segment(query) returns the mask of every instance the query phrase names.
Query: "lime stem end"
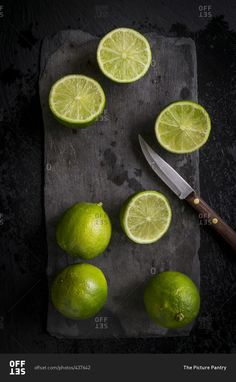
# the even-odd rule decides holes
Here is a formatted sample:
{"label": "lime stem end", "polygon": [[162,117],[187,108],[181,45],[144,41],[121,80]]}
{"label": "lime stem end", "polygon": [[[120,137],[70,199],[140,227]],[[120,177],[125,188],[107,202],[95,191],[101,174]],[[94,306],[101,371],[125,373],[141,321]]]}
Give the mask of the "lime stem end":
{"label": "lime stem end", "polygon": [[181,313],[177,313],[175,317],[176,321],[178,321],[179,322],[184,320],[184,316],[183,313],[179,312]]}

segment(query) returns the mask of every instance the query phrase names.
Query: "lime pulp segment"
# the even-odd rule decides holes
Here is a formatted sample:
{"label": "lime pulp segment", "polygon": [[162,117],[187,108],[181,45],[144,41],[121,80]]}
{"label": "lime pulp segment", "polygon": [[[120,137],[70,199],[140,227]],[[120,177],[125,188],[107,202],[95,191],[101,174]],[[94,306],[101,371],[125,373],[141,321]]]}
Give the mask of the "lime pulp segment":
{"label": "lime pulp segment", "polygon": [[210,118],[206,110],[200,105],[192,101],[178,101],[169,105],[161,112],[156,121],[155,128],[156,135],[159,142],[166,150],[176,153],[187,153],[195,151],[205,144],[209,136],[211,128],[211,123]]}
{"label": "lime pulp segment", "polygon": [[168,229],[170,224],[172,215],[170,206],[168,201],[164,195],[155,191],[145,191],[137,194],[129,201],[127,203],[124,214],[122,218],[123,222],[122,224],[125,232],[130,239],[137,243],[145,244],[155,242],[163,236]]}
{"label": "lime pulp segment", "polygon": [[79,126],[90,123],[96,120],[98,116],[102,113],[105,105],[105,95],[101,87],[98,82],[88,77],[81,75],[69,75],[60,79],[52,86],[49,97],[49,105],[52,112],[56,118],[65,123]]}
{"label": "lime pulp segment", "polygon": [[97,58],[99,66],[103,73],[113,81],[126,83],[135,81],[141,78],[147,71],[151,63],[151,58],[152,58],[150,46],[146,38],[136,31],[128,28],[120,28],[112,31],[103,37],[99,44],[97,52]]}

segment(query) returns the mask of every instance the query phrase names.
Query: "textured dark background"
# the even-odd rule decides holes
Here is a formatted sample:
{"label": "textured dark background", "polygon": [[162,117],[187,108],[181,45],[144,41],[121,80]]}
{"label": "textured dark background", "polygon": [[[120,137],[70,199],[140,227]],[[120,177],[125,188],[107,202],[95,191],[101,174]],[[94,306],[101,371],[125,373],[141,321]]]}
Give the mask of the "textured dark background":
{"label": "textured dark background", "polygon": [[[213,126],[211,136],[206,146],[200,150],[200,176],[201,194],[222,216],[232,227],[236,228],[235,200],[236,124],[236,34],[233,30],[236,19],[236,5],[234,1],[163,0],[135,1],[112,1],[46,0],[42,1],[22,0],[6,1],[0,0],[0,145],[0,171],[1,177],[0,202],[0,352],[112,352],[173,353],[236,352],[236,260],[229,248],[206,227],[202,227],[200,256],[201,266],[201,289],[202,305],[200,315],[190,337],[153,339],[71,340],[57,340],[46,333],[48,290],[46,272],[47,255],[43,205],[43,127],[38,92],[39,57],[42,38],[63,29],[81,29],[99,36],[118,26],[128,26],[143,31],[156,31],[164,35],[192,37],[196,41],[198,64],[199,101],[211,114]],[[209,5],[211,14],[205,16],[199,8],[203,5]]]}

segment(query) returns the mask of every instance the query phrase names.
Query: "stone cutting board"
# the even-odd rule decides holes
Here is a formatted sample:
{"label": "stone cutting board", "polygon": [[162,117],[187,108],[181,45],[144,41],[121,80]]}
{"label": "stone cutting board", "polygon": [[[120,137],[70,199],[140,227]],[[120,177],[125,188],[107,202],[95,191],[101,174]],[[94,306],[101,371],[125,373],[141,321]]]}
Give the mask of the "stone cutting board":
{"label": "stone cutting board", "polygon": [[[153,55],[152,65],[147,75],[133,84],[114,84],[100,73],[96,61],[97,38],[81,31],[64,31],[44,40],[41,53],[41,74],[39,83],[45,135],[45,209],[48,249],[48,271],[49,285],[55,273],[75,260],[64,253],[57,245],[55,239],[55,227],[60,215],[70,206],[77,201],[103,202],[105,209],[111,218],[113,226],[113,233],[111,243],[105,253],[90,262],[103,270],[108,281],[109,295],[106,305],[95,318],[78,322],[67,319],[55,311],[49,302],[47,329],[53,335],[59,337],[76,338],[139,337],[188,335],[192,325],[178,331],[166,330],[157,326],[148,319],[144,309],[142,298],[144,286],[152,275],[165,270],[176,270],[186,273],[199,285],[199,225],[196,216],[184,202],[179,201],[152,171],[147,164],[139,147],[138,134],[142,135],[158,152],[186,178],[195,189],[199,189],[198,152],[188,155],[175,155],[162,150],[156,140],[154,133],[155,118],[163,107],[173,101],[186,98],[197,101],[197,81],[196,52],[194,42],[188,38],[170,38],[151,33],[146,35],[150,43]],[[85,129],[75,131],[60,125],[50,113],[48,106],[48,96],[50,88],[57,79],[70,73],[81,73],[92,77],[100,82],[106,94],[107,102],[106,109],[99,121]],[[131,194],[145,189],[160,190],[169,198],[173,212],[173,221],[168,233],[157,243],[149,245],[140,245],[130,242],[120,229],[118,217],[122,202]]]}

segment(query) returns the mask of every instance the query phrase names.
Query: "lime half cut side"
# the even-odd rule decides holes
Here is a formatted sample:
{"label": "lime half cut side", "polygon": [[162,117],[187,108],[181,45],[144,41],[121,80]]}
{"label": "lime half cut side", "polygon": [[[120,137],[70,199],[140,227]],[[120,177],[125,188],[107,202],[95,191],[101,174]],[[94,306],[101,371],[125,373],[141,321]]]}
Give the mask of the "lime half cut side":
{"label": "lime half cut side", "polygon": [[125,28],[120,28],[112,31],[103,37],[99,44],[97,51],[97,59],[100,69],[107,77],[116,82],[125,83],[133,82],[141,78],[148,70],[150,66],[152,57],[150,46],[146,38],[141,34],[133,29]]}
{"label": "lime half cut side", "polygon": [[192,101],[178,101],[169,105],[161,112],[156,121],[155,130],[157,139],[161,145],[167,150],[174,153],[189,153],[195,151],[205,144],[209,136],[211,128],[211,123],[210,118],[206,110],[200,105]]}
{"label": "lime half cut side", "polygon": [[170,205],[166,197],[162,193],[155,191],[145,191],[132,195],[126,202],[121,209],[120,218],[121,225],[124,231],[129,238],[136,243],[145,244],[153,243],[161,238],[167,231],[170,225],[172,214]]}
{"label": "lime half cut side", "polygon": [[52,87],[49,96],[49,105],[52,112],[56,119],[66,126],[74,128],[85,127],[95,121],[103,112],[105,105],[105,95],[103,90],[99,83],[93,79],[83,75],[67,75],[56,82]]}

